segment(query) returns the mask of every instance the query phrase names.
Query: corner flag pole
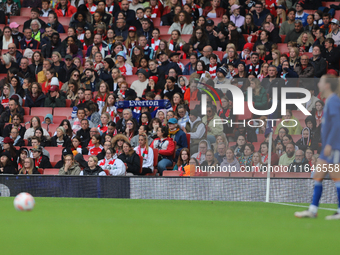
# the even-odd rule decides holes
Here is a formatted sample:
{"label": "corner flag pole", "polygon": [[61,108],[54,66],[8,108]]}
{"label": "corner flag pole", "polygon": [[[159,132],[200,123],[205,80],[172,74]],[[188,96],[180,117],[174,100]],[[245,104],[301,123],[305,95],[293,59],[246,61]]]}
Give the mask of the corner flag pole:
{"label": "corner flag pole", "polygon": [[272,144],[272,140],[273,132],[272,129],[269,135],[269,140],[268,157],[268,161],[267,176],[266,193],[266,202],[269,202],[270,188],[270,170],[271,160]]}

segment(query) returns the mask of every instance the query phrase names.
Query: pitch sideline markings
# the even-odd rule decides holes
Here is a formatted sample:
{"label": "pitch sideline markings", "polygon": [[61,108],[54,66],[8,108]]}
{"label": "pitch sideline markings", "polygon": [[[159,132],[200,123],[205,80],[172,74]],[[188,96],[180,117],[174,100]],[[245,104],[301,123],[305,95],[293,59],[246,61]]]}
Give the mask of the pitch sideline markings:
{"label": "pitch sideline markings", "polygon": [[[309,208],[309,206],[297,205],[293,204],[283,203],[270,202],[271,204],[275,204],[289,206],[298,207]],[[329,208],[318,207],[318,209],[326,210],[331,211],[337,211],[337,209]]]}

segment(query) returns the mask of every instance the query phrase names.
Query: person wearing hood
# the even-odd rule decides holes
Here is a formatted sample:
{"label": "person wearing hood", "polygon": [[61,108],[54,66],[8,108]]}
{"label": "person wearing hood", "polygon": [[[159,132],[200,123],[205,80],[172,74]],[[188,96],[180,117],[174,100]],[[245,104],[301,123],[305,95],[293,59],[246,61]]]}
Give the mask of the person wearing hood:
{"label": "person wearing hood", "polygon": [[198,148],[198,152],[191,155],[193,156],[190,157],[197,159],[200,164],[202,164],[206,159],[206,153],[208,149],[211,149],[210,145],[207,140],[201,140],[199,143]]}
{"label": "person wearing hood", "polygon": [[7,152],[3,152],[0,157],[0,174],[16,174],[16,172],[15,168],[12,164],[11,156],[9,152],[5,151]]}
{"label": "person wearing hood", "polygon": [[57,134],[51,138],[51,146],[58,147],[70,148],[71,146],[71,141],[69,137],[65,134],[65,130],[64,127],[60,126],[56,129]]}
{"label": "person wearing hood", "polygon": [[63,160],[64,164],[63,165],[60,169],[58,175],[79,175],[81,171],[81,169],[78,163],[76,162],[75,162],[73,154],[72,153],[63,156]]}
{"label": "person wearing hood", "polygon": [[98,158],[95,156],[90,156],[88,162],[88,167],[87,167],[78,175],[91,176],[106,176],[106,174],[101,167],[97,165],[98,163]]}
{"label": "person wearing hood", "polygon": [[[44,106],[47,107],[66,107],[66,98],[64,94],[64,93],[59,92],[59,85],[54,85],[59,83],[57,78],[55,77],[53,77],[51,82],[51,86],[47,95]],[[54,80],[55,78],[55,82]]]}
{"label": "person wearing hood", "polygon": [[234,151],[231,149],[227,149],[226,153],[226,157],[223,158],[223,160],[220,165],[222,173],[223,172],[239,172],[240,170],[240,165],[238,161],[234,155]]}
{"label": "person wearing hood", "polygon": [[12,86],[9,84],[5,84],[3,88],[2,94],[1,97],[1,105],[5,108],[7,108],[9,106],[10,96],[14,94],[14,90]]}
{"label": "person wearing hood", "polygon": [[19,172],[24,166],[24,162],[26,158],[30,158],[29,156],[29,152],[27,148],[23,147],[21,148],[20,148],[18,152],[17,167],[17,168]]}
{"label": "person wearing hood", "polygon": [[320,132],[321,128],[321,125],[319,126],[320,128],[317,128],[316,120],[314,116],[307,116],[307,118],[305,120],[306,127],[310,128],[311,136],[312,137],[314,141],[318,143],[321,142],[321,136]]}
{"label": "person wearing hood", "polygon": [[300,139],[296,142],[296,146],[298,146],[300,150],[301,150],[305,151],[308,147],[312,149],[313,150],[317,150],[318,146],[318,141],[314,139],[314,138],[311,133],[311,131],[308,127],[304,127],[302,131],[302,135],[301,139]]}
{"label": "person wearing hood", "polygon": [[111,148],[108,148],[105,152],[105,157],[101,160],[98,163],[98,167],[99,165],[102,169],[107,170],[109,171],[111,176],[125,176],[126,171],[126,167],[123,161],[117,158],[117,156],[115,150]]}
{"label": "person wearing hood", "polygon": [[183,130],[181,130],[178,124],[178,122],[176,118],[172,118],[168,120],[169,133],[169,137],[173,139],[177,144],[176,145],[176,156],[174,160],[177,161],[177,159],[181,150],[188,147],[187,140],[186,136]]}
{"label": "person wearing hood", "polygon": [[47,125],[51,124],[55,124],[53,122],[53,115],[51,114],[46,114],[45,118],[44,116],[44,122],[43,120],[42,124],[47,124]]}
{"label": "person wearing hood", "polygon": [[30,150],[32,151],[34,163],[35,167],[44,169],[47,168],[53,168],[48,157],[44,155],[43,156],[42,150],[44,149],[40,146],[35,146]]}
{"label": "person wearing hood", "polygon": [[121,134],[118,134],[113,137],[111,142],[112,146],[112,147],[115,151],[117,156],[118,156],[123,153],[123,143],[125,142],[129,142],[129,140],[125,135]]}
{"label": "person wearing hood", "polygon": [[205,125],[202,123],[200,115],[200,108],[198,105],[194,108],[196,109],[191,110],[189,116],[189,120],[186,124],[185,128],[181,128],[186,134],[190,134],[190,150],[192,154],[197,152],[198,150],[198,146],[201,140],[206,138],[205,137],[205,133],[206,129],[205,130]]}
{"label": "person wearing hood", "polygon": [[310,168],[311,168],[309,164],[304,155],[304,151],[300,149],[295,152],[295,157],[294,161],[288,166],[289,172],[310,172]]}

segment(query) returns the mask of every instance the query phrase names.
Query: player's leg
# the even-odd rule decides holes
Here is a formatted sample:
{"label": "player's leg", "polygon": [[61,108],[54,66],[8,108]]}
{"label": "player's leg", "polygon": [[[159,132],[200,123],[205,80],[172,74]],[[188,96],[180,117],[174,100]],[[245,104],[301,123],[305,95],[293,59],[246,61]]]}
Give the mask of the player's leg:
{"label": "player's leg", "polygon": [[[310,205],[308,210],[297,212],[295,212],[295,216],[299,218],[315,218],[317,215],[318,208],[322,193],[322,181],[327,173],[327,172],[318,171],[315,169],[316,173],[315,171],[313,178],[315,182],[314,183],[314,189],[312,198],[312,202]],[[319,158],[317,164],[328,164],[327,162]]]}
{"label": "player's leg", "polygon": [[338,207],[337,211],[334,215],[330,215],[325,218],[328,220],[335,220],[335,219],[339,220],[340,218],[340,165],[335,163],[329,171],[330,176],[335,183],[336,191],[337,191],[338,201]]}

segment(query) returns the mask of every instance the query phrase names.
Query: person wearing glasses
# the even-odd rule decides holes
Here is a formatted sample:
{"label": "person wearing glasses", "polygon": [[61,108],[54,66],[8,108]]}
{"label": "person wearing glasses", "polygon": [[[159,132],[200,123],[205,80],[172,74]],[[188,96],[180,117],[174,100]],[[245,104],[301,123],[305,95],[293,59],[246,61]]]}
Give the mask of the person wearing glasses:
{"label": "person wearing glasses", "polygon": [[306,55],[302,55],[300,58],[300,62],[301,64],[296,66],[294,70],[299,76],[299,78],[313,78],[314,76],[315,71],[313,66],[309,61],[309,57]]}
{"label": "person wearing glasses", "polygon": [[16,113],[12,115],[12,123],[7,124],[3,130],[2,135],[3,137],[7,137],[11,135],[10,134],[13,128],[17,128],[18,132],[19,131],[18,135],[22,136],[23,138],[26,131],[26,130],[25,126],[22,126],[21,123],[23,122],[23,118],[21,114],[17,113]]}

